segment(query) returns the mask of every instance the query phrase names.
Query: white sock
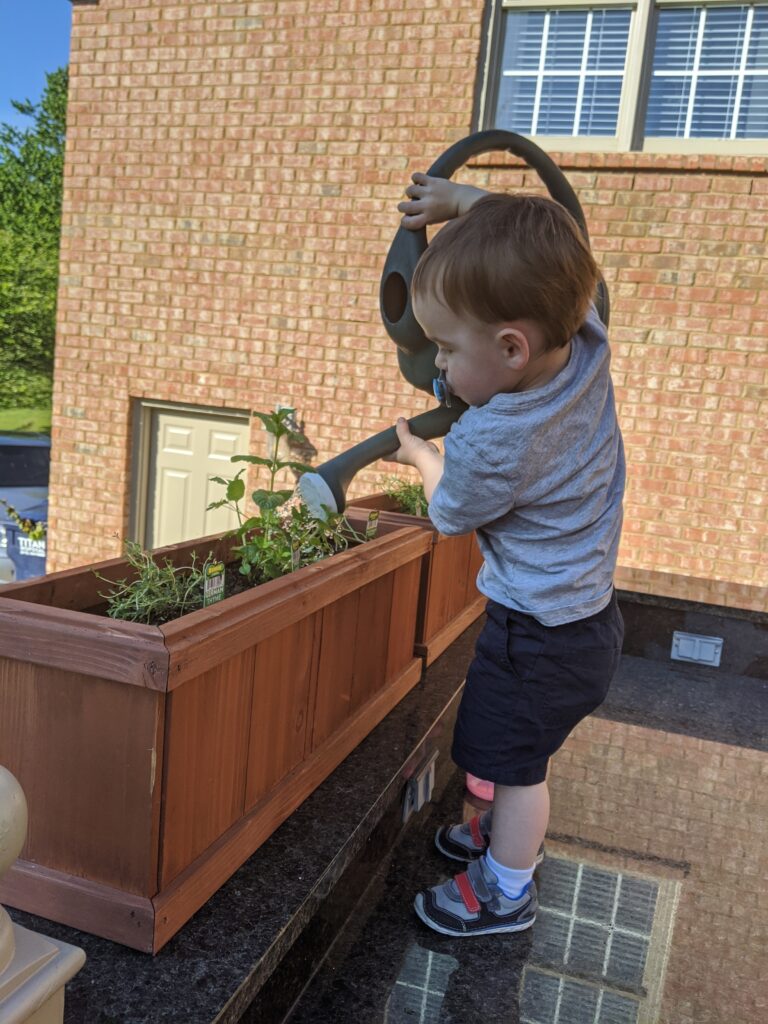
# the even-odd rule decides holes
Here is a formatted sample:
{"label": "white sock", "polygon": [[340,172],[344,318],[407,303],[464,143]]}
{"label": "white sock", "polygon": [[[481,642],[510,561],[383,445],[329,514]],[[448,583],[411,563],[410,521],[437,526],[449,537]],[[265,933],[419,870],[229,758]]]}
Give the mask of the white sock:
{"label": "white sock", "polygon": [[495,861],[489,850],[485,855],[486,862],[491,871],[496,875],[499,887],[506,896],[514,899],[520,896],[532,878],[535,868],[535,864],[528,869],[512,869],[504,866]]}

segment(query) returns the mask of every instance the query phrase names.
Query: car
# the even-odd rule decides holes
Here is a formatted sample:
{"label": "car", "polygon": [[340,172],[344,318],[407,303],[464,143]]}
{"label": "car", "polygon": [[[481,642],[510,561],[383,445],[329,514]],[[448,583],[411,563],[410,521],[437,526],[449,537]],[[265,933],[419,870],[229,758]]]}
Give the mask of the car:
{"label": "car", "polygon": [[39,522],[47,522],[48,506],[48,490],[51,440],[47,434],[15,433],[0,433],[0,583],[40,575],[45,572],[45,540],[32,540],[21,531],[8,510],[9,505],[21,518]]}

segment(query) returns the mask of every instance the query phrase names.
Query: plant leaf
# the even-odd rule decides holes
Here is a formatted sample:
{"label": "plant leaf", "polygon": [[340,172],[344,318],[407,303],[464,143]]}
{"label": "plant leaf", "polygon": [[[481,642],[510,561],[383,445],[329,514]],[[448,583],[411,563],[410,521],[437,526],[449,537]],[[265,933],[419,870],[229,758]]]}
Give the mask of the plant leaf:
{"label": "plant leaf", "polygon": [[260,510],[273,510],[286,502],[293,494],[293,490],[283,490],[271,492],[264,489],[259,489],[253,492],[252,497],[253,502],[258,506]]}
{"label": "plant leaf", "polygon": [[230,481],[227,487],[227,500],[236,502],[241,500],[245,493],[245,483],[243,479],[238,476],[234,479]]}
{"label": "plant leaf", "polygon": [[230,458],[230,462],[246,462],[252,464],[271,467],[272,461],[263,457],[252,455],[235,455]]}
{"label": "plant leaf", "polygon": [[276,436],[281,436],[285,433],[285,429],[282,424],[277,414],[270,414],[254,411],[251,413],[261,420],[268,432]]}

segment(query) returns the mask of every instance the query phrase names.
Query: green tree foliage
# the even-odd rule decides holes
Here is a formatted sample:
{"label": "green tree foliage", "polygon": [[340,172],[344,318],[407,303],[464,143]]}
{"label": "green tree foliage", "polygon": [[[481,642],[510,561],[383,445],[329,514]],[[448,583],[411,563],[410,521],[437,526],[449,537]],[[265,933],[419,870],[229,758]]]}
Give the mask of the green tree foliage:
{"label": "green tree foliage", "polygon": [[15,108],[33,121],[29,127],[19,128],[0,123],[0,408],[48,405],[50,400],[55,330],[55,324],[68,75],[66,67],[46,75],[46,85],[40,103],[12,101]]}

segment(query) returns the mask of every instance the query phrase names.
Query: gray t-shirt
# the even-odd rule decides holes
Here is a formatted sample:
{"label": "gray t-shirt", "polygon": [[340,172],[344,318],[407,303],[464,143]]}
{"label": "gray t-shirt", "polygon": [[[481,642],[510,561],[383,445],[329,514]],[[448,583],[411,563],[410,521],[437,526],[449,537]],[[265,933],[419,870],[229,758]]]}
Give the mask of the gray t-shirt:
{"label": "gray t-shirt", "polygon": [[522,392],[497,394],[481,407],[470,407],[446,435],[444,472],[429,505],[429,517],[442,533],[455,536],[476,530],[484,562],[477,579],[478,590],[496,602],[532,616],[549,627],[587,617],[601,610],[610,600],[622,521],[625,461],[609,369],[610,354],[604,327],[593,308],[580,332],[572,339],[569,363],[542,388]]}

